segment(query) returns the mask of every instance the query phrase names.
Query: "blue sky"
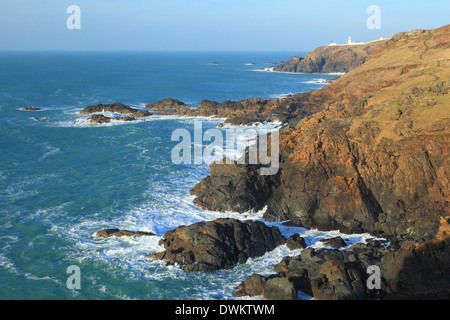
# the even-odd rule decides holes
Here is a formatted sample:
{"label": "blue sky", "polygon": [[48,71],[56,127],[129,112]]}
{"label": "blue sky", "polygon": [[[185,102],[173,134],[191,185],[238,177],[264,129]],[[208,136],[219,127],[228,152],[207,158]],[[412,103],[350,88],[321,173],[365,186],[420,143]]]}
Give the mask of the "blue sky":
{"label": "blue sky", "polygon": [[[343,43],[350,35],[354,41],[366,41],[383,37],[389,37],[398,32],[419,28],[428,29],[439,27],[450,23],[450,0],[423,1],[409,0],[366,1],[358,0],[331,1],[327,0],[310,1],[294,0],[69,0],[0,0],[0,50],[127,50],[238,51],[299,51],[310,50],[333,41]],[[68,5],[78,5],[81,10],[81,30],[69,30],[65,23],[69,16],[66,12]],[[381,30],[371,30],[366,27],[366,21],[370,15],[365,11],[369,5],[378,5],[381,10]]]}

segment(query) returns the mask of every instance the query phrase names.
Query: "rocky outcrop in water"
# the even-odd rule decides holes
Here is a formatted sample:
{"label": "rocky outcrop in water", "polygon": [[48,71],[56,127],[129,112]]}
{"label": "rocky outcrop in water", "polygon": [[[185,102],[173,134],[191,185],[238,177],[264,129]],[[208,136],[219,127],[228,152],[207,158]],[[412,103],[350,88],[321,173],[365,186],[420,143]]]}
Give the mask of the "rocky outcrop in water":
{"label": "rocky outcrop in water", "polygon": [[234,219],[218,219],[213,221],[196,223],[189,226],[181,226],[172,231],[167,232],[164,239],[160,241],[160,245],[164,246],[166,251],[149,255],[150,258],[154,258],[162,260],[168,260],[168,264],[178,264],[183,270],[193,272],[212,272],[221,269],[230,269],[237,263],[245,263],[249,257],[259,257],[285,243],[286,239],[282,236],[278,228],[274,227],[268,227],[263,223],[256,221],[242,221]]}
{"label": "rocky outcrop in water", "polygon": [[316,103],[308,98],[309,93],[304,93],[282,99],[273,99],[263,100],[259,98],[235,101],[229,101],[219,102],[207,100],[203,100],[198,107],[182,105],[177,105],[170,111],[173,115],[194,117],[192,116],[208,117],[213,116],[219,118],[226,118],[225,123],[237,125],[247,125],[260,122],[268,122],[276,120],[286,124],[293,119],[300,118],[313,113],[319,109]]}
{"label": "rocky outcrop in water", "polygon": [[21,110],[28,111],[38,111],[42,110],[40,108],[32,107],[25,107]]}
{"label": "rocky outcrop in water", "polygon": [[347,246],[347,244],[340,236],[332,238],[318,241],[323,244],[324,247],[333,248],[338,249],[343,248]]}
{"label": "rocky outcrop in water", "polygon": [[161,100],[154,103],[149,103],[144,106],[148,109],[154,109],[158,110],[165,109],[184,108],[189,107],[184,103],[178,100],[170,98],[166,98],[168,99]]}
{"label": "rocky outcrop in water", "polygon": [[139,231],[120,230],[118,229],[104,229],[97,232],[96,231],[96,236],[100,238],[109,238],[114,236],[115,237],[119,237],[128,236],[126,237],[135,236],[154,236],[155,234],[147,232]]}
{"label": "rocky outcrop in water", "polygon": [[305,249],[307,246],[304,238],[298,235],[299,234],[295,234],[288,238],[286,245],[290,250],[303,249]]}
{"label": "rocky outcrop in water", "polygon": [[148,111],[144,110],[145,111],[138,111],[137,109],[137,111],[131,114],[114,118],[105,116],[101,114],[95,114],[91,116],[88,120],[92,123],[103,124],[108,123],[112,120],[125,121],[133,121],[142,118],[148,117],[152,115],[153,114]]}
{"label": "rocky outcrop in water", "polygon": [[125,114],[130,113],[135,113],[139,112],[139,110],[134,108],[132,108],[121,103],[115,102],[117,103],[109,104],[101,104],[88,106],[82,110],[81,109],[80,114],[87,114],[103,112],[108,112]]}
{"label": "rocky outcrop in water", "polygon": [[105,115],[97,114],[93,114],[88,120],[92,123],[103,124],[108,123],[110,122],[112,118],[104,116]]}

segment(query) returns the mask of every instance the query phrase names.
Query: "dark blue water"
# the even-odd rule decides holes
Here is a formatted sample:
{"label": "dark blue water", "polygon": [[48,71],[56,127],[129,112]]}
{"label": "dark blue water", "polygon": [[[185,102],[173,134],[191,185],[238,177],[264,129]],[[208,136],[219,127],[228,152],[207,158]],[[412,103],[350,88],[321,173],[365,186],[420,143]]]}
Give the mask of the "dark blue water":
{"label": "dark blue water", "polygon": [[[220,101],[259,97],[272,98],[285,94],[309,91],[321,88],[325,79],[336,77],[332,75],[287,74],[255,71],[269,66],[268,62],[288,59],[294,53],[0,53],[0,299],[231,299],[233,287],[253,273],[272,273],[272,267],[283,255],[292,254],[284,246],[261,258],[253,260],[230,271],[222,271],[212,274],[187,274],[174,267],[166,268],[163,262],[148,260],[145,255],[163,250],[158,245],[159,237],[95,239],[94,234],[99,229],[116,227],[125,229],[151,231],[159,235],[180,225],[225,216],[261,219],[261,213],[252,213],[242,216],[203,211],[193,206],[189,190],[210,171],[207,165],[176,165],[171,162],[171,151],[176,143],[171,141],[171,133],[178,128],[193,129],[193,120],[170,117],[110,125],[90,125],[78,111],[90,104],[120,102],[136,107],[170,97],[195,105],[204,99]],[[70,290],[66,287],[67,268],[72,265],[80,266],[82,289]],[[216,127],[221,120],[208,120],[203,123],[204,129]],[[39,107],[41,111],[27,112],[20,109],[27,106]],[[311,242],[318,235],[311,232]],[[286,232],[307,232],[303,230],[291,230]],[[217,60],[221,65],[208,65]]]}

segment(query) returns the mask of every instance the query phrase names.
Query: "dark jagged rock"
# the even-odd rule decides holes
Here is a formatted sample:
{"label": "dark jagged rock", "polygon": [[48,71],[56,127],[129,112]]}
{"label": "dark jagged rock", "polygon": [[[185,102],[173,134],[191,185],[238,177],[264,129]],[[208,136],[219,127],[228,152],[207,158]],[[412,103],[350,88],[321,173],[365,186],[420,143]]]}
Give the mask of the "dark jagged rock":
{"label": "dark jagged rock", "polygon": [[95,123],[102,124],[109,123],[112,119],[112,118],[104,116],[105,115],[95,114],[88,119],[91,123]]}
{"label": "dark jagged rock", "polygon": [[125,114],[130,113],[136,113],[140,111],[137,109],[132,108],[121,103],[117,103],[109,104],[101,104],[89,106],[80,111],[80,114],[88,114],[102,112],[109,112]]}
{"label": "dark jagged rock", "polygon": [[264,117],[258,114],[254,113],[251,113],[240,116],[237,116],[226,120],[224,124],[241,125],[246,125],[258,123],[262,123],[268,120]]}
{"label": "dark jagged rock", "polygon": [[109,123],[112,120],[129,121],[133,121],[139,118],[142,118],[147,117],[152,115],[153,114],[147,111],[137,111],[137,112],[127,115],[119,117],[113,118],[109,117],[99,114],[95,114],[91,116],[88,120],[92,123],[96,123],[101,124]]}
{"label": "dark jagged rock", "polygon": [[304,58],[293,56],[290,61],[274,67],[273,71],[286,72],[309,73],[344,73],[354,69],[364,63],[374,49],[386,41],[377,41],[361,45],[350,45],[326,46],[318,48],[304,57]]}
{"label": "dark jagged rock", "polygon": [[97,237],[102,238],[108,238],[113,236],[117,237],[130,236],[154,236],[155,234],[147,232],[137,231],[122,230],[116,229],[105,229],[98,231],[96,234]]}
{"label": "dark jagged rock", "polygon": [[152,115],[153,114],[148,111],[138,111],[138,112],[125,116],[115,118],[115,120],[129,121],[133,121],[137,119],[137,118],[141,118],[148,117]]}
{"label": "dark jagged rock", "polygon": [[238,164],[238,162],[231,162],[228,164],[223,164],[212,163],[210,166],[212,176],[204,179],[191,190],[191,194],[196,196],[194,204],[202,208],[223,212],[228,211],[245,212],[252,209],[259,210],[263,208],[269,196],[279,184],[278,177],[268,175],[266,176],[260,175],[261,165]]}
{"label": "dark jagged rock", "polygon": [[319,241],[326,247],[338,249],[343,248],[347,246],[347,243],[339,236],[337,237],[321,240]]}
{"label": "dark jagged rock", "polygon": [[[398,298],[411,298],[425,296],[432,298],[448,298],[450,291],[448,285],[450,277],[446,271],[450,266],[450,256],[449,237],[445,239],[433,240],[423,244],[414,243],[406,244],[399,248],[358,244],[345,251],[328,250],[324,249],[313,251],[312,254],[284,258],[282,262],[275,267],[275,271],[292,281],[297,289],[310,295],[317,299],[334,300],[379,298],[393,299]],[[368,274],[367,269],[371,265],[379,266],[381,277],[381,290],[372,290],[367,287]],[[433,277],[428,276],[433,273]]]}
{"label": "dark jagged rock", "polygon": [[[273,275],[268,279],[283,279],[287,290],[291,290],[291,283],[295,289],[310,295],[319,300],[351,300],[374,299],[450,299],[450,276],[448,272],[450,265],[450,237],[444,237],[421,244],[412,242],[386,247],[375,241],[369,244],[357,244],[344,251],[325,249],[315,250],[311,248],[304,250],[298,257],[285,257],[273,270],[278,273]],[[266,296],[267,288],[270,280],[262,280],[259,275],[254,275],[239,285],[239,296],[262,293]],[[369,266],[377,266],[380,271],[381,289],[367,287],[368,280],[373,283],[369,278],[372,273],[368,271]],[[246,287],[255,288],[247,291]]]}
{"label": "dark jagged rock", "polygon": [[298,234],[295,234],[288,238],[286,245],[290,250],[303,249],[305,249],[307,246],[304,238],[299,236]]}
{"label": "dark jagged rock", "polygon": [[150,258],[154,258],[162,260],[168,260],[169,264],[178,264],[183,270],[193,272],[212,272],[221,269],[230,269],[237,263],[245,263],[249,257],[259,257],[272,250],[278,246],[284,244],[286,240],[281,234],[278,228],[274,227],[269,227],[262,223],[257,221],[242,221],[234,219],[218,219],[213,221],[196,223],[189,226],[181,226],[172,231],[167,232],[164,239],[159,242],[164,246],[166,251],[149,255]]}

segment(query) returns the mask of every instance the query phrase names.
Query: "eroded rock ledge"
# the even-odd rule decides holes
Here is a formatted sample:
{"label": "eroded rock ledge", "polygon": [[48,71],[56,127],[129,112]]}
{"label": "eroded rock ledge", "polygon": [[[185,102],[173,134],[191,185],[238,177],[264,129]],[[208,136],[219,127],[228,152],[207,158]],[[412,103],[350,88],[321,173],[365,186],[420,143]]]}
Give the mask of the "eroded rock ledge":
{"label": "eroded rock ledge", "polygon": [[[404,243],[400,246],[383,247],[379,242],[373,241],[368,244],[357,244],[344,251],[322,249],[316,250],[310,248],[303,251],[298,257],[286,257],[274,268],[275,274],[267,278],[257,275],[252,276],[237,287],[236,296],[251,296],[266,295],[268,279],[284,278],[287,288],[293,287],[319,300],[341,300],[386,299],[450,299],[450,276],[448,272],[450,268],[450,237],[445,237],[440,239],[421,244],[412,242]],[[380,268],[381,284],[381,289],[372,289],[367,286],[368,275],[368,266],[376,266]]]}
{"label": "eroded rock ledge", "polygon": [[286,242],[286,238],[282,236],[278,228],[274,227],[268,227],[264,223],[257,221],[242,221],[234,219],[218,219],[213,221],[196,223],[189,226],[181,226],[172,231],[168,231],[160,242],[166,249],[166,251],[148,255],[148,257],[163,260],[167,260],[169,264],[178,264],[184,271],[199,272],[211,272],[223,269],[231,269],[237,263],[245,263],[248,258],[261,256]]}

